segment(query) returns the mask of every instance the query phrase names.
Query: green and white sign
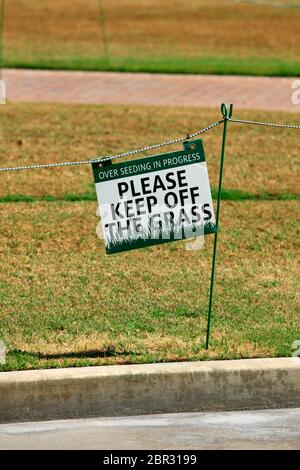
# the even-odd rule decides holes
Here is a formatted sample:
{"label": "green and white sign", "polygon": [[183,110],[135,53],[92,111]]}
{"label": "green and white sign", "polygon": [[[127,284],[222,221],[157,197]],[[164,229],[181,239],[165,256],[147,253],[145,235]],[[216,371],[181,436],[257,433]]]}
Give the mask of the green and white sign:
{"label": "green and white sign", "polygon": [[98,201],[106,248],[108,254],[199,236],[215,232],[215,219],[202,139],[184,143],[183,150],[105,166],[98,163],[92,163]]}

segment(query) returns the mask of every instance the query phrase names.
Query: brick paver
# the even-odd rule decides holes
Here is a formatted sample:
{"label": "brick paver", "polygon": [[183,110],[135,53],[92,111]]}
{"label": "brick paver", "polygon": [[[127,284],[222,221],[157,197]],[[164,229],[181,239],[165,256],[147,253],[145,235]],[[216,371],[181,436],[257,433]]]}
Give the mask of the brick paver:
{"label": "brick paver", "polygon": [[97,104],[107,103],[116,104],[134,104],[180,106],[217,107],[223,102],[233,102],[236,108],[276,110],[300,112],[300,105],[292,104],[292,85],[294,78],[277,78],[259,77],[179,75],[131,73],[97,72],[47,71],[20,70],[6,69],[3,73],[3,77],[6,83],[8,101],[34,102],[90,103]]}

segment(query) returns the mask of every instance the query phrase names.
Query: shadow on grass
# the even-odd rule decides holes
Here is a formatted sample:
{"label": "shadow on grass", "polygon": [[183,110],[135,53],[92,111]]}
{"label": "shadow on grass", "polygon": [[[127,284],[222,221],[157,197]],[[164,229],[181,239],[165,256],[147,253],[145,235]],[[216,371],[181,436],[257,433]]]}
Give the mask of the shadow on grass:
{"label": "shadow on grass", "polygon": [[114,357],[127,356],[129,355],[140,356],[141,354],[134,351],[118,351],[113,348],[108,348],[107,350],[101,351],[94,349],[82,351],[73,351],[62,353],[50,353],[32,352],[21,350],[16,349],[9,351],[9,355],[14,356],[19,356],[31,358],[48,360],[59,359],[77,358],[80,359]]}

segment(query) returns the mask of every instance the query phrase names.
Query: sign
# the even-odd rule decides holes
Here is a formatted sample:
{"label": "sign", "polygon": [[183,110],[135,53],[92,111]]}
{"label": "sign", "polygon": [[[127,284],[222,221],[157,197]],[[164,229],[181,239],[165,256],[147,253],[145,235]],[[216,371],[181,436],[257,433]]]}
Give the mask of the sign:
{"label": "sign", "polygon": [[100,163],[92,163],[98,201],[106,248],[106,252],[110,254],[178,240],[215,232],[215,220],[211,194],[202,140],[185,142],[183,150],[105,166]]}

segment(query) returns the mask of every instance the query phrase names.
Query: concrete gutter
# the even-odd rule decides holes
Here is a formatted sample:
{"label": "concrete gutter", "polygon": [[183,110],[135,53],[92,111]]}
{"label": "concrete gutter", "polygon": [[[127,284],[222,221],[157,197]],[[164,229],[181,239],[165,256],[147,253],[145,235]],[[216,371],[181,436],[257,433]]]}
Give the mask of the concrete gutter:
{"label": "concrete gutter", "polygon": [[0,422],[13,422],[90,417],[96,416],[102,417],[160,413],[190,412],[216,410],[237,410],[294,407],[300,407],[300,358],[275,358],[273,359],[255,359],[135,365],[56,369],[0,373]]}

